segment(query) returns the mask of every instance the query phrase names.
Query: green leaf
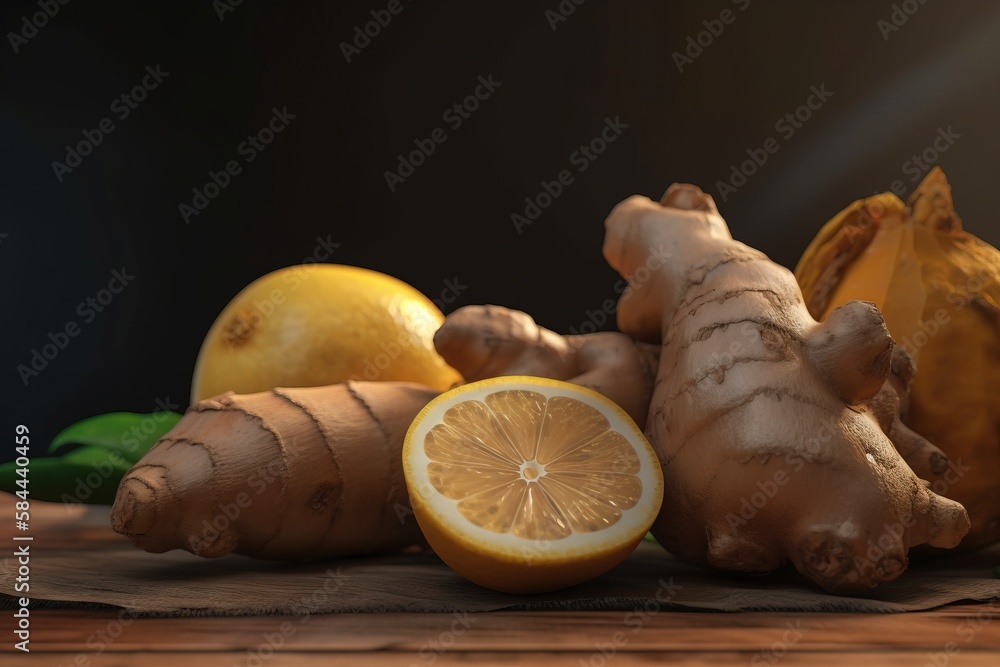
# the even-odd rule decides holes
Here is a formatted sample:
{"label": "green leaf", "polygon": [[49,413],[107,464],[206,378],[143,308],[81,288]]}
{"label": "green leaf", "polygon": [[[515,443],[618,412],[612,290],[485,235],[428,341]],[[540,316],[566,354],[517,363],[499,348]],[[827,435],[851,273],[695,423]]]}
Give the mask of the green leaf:
{"label": "green leaf", "polygon": [[167,411],[159,411],[150,414],[123,412],[108,413],[85,419],[68,427],[55,436],[49,446],[49,454],[54,453],[68,445],[75,444],[93,446],[118,453],[131,463],[137,462],[152,446],[158,440],[174,426],[181,417],[178,413]]}
{"label": "green leaf", "polygon": [[[26,489],[30,499],[70,503],[113,504],[119,482],[132,465],[120,453],[95,446],[85,446],[63,456],[35,458],[30,461],[26,476],[22,477],[18,472],[19,467],[13,461],[0,465],[0,489],[13,494]],[[28,483],[17,483],[26,478]]]}
{"label": "green leaf", "polygon": [[648,533],[643,537],[644,541],[646,541],[654,543],[658,543],[656,539],[652,534],[653,533]]}
{"label": "green leaf", "polygon": [[60,432],[49,445],[49,454],[57,452],[70,445],[83,445],[61,456],[51,456],[32,459],[26,476],[20,475],[15,461],[0,465],[0,490],[12,493],[27,490],[31,499],[71,503],[109,504],[113,502],[122,477],[160,438],[176,425],[182,415],[168,411],[158,411],[150,414],[119,412],[100,415],[77,422]]}

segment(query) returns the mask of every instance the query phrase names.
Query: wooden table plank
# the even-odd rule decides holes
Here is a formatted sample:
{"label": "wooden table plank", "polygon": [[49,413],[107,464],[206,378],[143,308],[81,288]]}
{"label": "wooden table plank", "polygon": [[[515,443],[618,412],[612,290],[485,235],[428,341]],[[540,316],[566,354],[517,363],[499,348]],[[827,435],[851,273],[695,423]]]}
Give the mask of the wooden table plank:
{"label": "wooden table plank", "polygon": [[[640,617],[614,612],[493,612],[477,614],[370,614],[314,615],[308,618],[263,616],[251,617],[121,618],[117,614],[74,611],[37,611],[32,614],[32,645],[35,650],[96,652],[204,650],[223,651],[280,643],[285,651],[370,651],[387,650],[416,652],[445,648],[466,651],[584,651],[610,645],[620,652],[660,650],[683,651],[712,650],[755,651],[792,648],[815,651],[878,650],[904,649],[938,651],[952,643],[961,649],[1000,650],[1000,616],[988,605],[962,605],[920,613],[886,615],[746,613],[730,614],[663,611]],[[13,651],[8,643],[0,651]]]}
{"label": "wooden table plank", "polygon": [[190,667],[432,667],[470,667],[509,667],[513,665],[529,667],[624,667],[631,665],[685,667],[751,667],[777,665],[783,667],[998,667],[998,654],[990,652],[963,651],[941,662],[921,651],[836,653],[798,651],[787,653],[776,662],[768,662],[755,653],[712,651],[708,652],[652,652],[609,655],[589,652],[569,653],[474,653],[454,652],[424,656],[386,652],[350,653],[275,653],[265,658],[241,652],[117,653],[101,655],[86,662],[73,663],[77,656],[71,653],[57,653],[15,656],[4,660],[4,667],[159,667],[164,665]]}
{"label": "wooden table plank", "polygon": [[[440,614],[353,614],[298,616],[131,618],[111,611],[31,610],[31,655],[16,651],[10,639],[0,646],[0,661],[6,667],[127,665],[131,667],[233,665],[277,667],[284,665],[405,665],[527,665],[605,667],[635,664],[790,666],[833,665],[907,667],[1000,666],[1000,621],[1000,602],[949,606],[924,612],[888,615],[811,613],[799,614],[760,612],[731,614],[676,611],[643,612],[496,612],[466,615]],[[105,515],[55,504],[32,502],[32,530],[37,545],[50,549],[71,549],[82,540],[124,540],[107,529]],[[12,497],[0,493],[0,517],[13,512]],[[0,521],[0,537],[13,535],[13,527]],[[6,613],[0,628],[9,638],[10,617]]]}

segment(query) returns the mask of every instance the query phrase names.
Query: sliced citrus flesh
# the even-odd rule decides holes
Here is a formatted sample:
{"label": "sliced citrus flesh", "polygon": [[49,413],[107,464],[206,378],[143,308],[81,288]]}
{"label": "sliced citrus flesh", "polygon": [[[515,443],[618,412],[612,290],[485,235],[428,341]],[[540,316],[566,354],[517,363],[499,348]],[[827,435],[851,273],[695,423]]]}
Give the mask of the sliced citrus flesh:
{"label": "sliced citrus flesh", "polygon": [[636,424],[614,402],[589,389],[561,381],[525,376],[506,376],[459,386],[436,397],[416,416],[406,435],[403,452],[404,474],[416,518],[428,542],[445,563],[474,583],[500,591],[523,593],[552,591],[592,579],[622,561],[642,540],[660,509],[664,482],[656,455]]}

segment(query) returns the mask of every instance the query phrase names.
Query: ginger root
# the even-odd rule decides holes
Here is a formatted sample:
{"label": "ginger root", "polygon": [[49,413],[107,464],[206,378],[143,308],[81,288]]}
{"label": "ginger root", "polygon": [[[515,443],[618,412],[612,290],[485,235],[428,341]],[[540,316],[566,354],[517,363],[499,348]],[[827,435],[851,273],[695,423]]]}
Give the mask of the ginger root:
{"label": "ginger root", "polygon": [[[285,388],[245,395],[229,393],[197,403],[122,479],[112,511],[112,526],[142,549],[157,553],[179,548],[213,558],[232,551],[265,559],[312,560],[397,551],[422,541],[403,482],[401,452],[406,430],[417,413],[437,392],[421,385],[396,382],[351,382],[320,387]],[[609,332],[563,337],[536,325],[527,314],[495,306],[467,306],[448,316],[434,338],[440,355],[468,381],[499,375],[530,374],[583,384],[619,403],[641,427],[648,409],[655,367],[655,348],[635,344],[624,334]]]}
{"label": "ginger root", "polygon": [[496,306],[473,305],[460,308],[449,315],[434,336],[434,344],[440,355],[451,365],[460,371],[467,382],[505,375],[529,375],[569,381],[599,392],[616,402],[641,427],[645,424],[659,352],[658,347],[637,342],[619,332],[600,332],[577,335],[560,335],[537,325],[528,314]]}
{"label": "ginger root", "polygon": [[[630,283],[617,309],[619,330],[640,339],[661,344],[659,368],[645,433],[661,458],[666,496],[652,533],[673,554],[698,564],[751,573],[768,573],[788,563],[827,591],[854,594],[898,577],[906,568],[908,548],[922,543],[953,548],[970,528],[967,514],[959,503],[937,496],[904,462],[890,438],[921,468],[919,461],[935,470],[934,452],[903,429],[896,419],[907,394],[905,359],[897,355],[879,312],[870,302],[847,302],[820,324],[810,316],[792,273],[732,238],[711,197],[692,185],[674,184],[659,203],[636,195],[617,205],[606,221],[605,258]],[[656,270],[649,270],[652,253],[669,259]],[[889,387],[885,387],[895,364],[897,372]]]}
{"label": "ginger root", "polygon": [[262,558],[299,560],[327,556],[385,552],[400,549],[421,540],[414,522],[397,518],[398,507],[409,508],[399,457],[403,439],[413,417],[438,392],[418,384],[394,382],[351,382],[320,387],[285,388],[245,395],[229,393],[194,404],[181,419],[122,479],[112,511],[112,527],[145,550],[157,553],[179,548],[210,558],[233,551]]}

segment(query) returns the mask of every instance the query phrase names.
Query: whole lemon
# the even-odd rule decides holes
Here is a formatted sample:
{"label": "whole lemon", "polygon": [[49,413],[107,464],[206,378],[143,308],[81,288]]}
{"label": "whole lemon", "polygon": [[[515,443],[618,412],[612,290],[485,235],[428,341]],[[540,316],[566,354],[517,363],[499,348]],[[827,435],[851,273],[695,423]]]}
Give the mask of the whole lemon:
{"label": "whole lemon", "polygon": [[381,273],[358,267],[333,264],[307,264],[283,268],[260,277],[238,293],[213,323],[202,345],[195,366],[192,387],[192,402],[227,392],[252,393],[278,387],[320,386],[353,380],[412,381],[443,391],[462,381],[460,374],[445,363],[433,347],[432,338],[445,317],[427,297],[403,281]]}

